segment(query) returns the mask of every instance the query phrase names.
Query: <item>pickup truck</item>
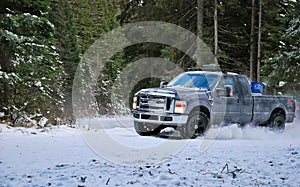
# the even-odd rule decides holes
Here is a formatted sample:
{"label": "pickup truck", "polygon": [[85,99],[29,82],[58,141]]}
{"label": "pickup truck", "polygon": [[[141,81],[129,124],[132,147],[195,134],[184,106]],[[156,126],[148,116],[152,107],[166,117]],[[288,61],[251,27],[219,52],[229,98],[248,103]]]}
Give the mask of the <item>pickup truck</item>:
{"label": "pickup truck", "polygon": [[228,73],[204,71],[189,71],[180,74],[169,83],[162,82],[159,88],[142,89],[136,93],[133,98],[132,114],[134,119],[134,126],[136,131],[139,135],[146,136],[158,134],[163,128],[172,127],[181,134],[182,138],[194,138],[205,133],[211,126],[236,123],[242,126],[246,124],[252,124],[263,125],[274,131],[283,131],[285,128],[285,123],[290,123],[294,121],[296,106],[296,101],[291,96],[254,95],[251,91],[249,79],[245,76],[232,73]]}

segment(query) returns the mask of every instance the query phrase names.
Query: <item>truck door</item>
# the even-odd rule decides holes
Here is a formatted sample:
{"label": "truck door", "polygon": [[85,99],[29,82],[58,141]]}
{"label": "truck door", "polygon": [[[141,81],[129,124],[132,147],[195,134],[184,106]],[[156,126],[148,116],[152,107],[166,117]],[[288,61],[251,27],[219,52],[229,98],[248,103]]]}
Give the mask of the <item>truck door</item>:
{"label": "truck door", "polygon": [[238,76],[237,88],[238,88],[240,95],[240,122],[243,124],[245,124],[251,121],[253,115],[252,112],[253,104],[253,100],[250,88],[249,86],[250,86],[248,81],[247,78],[246,78],[242,76]]}
{"label": "truck door", "polygon": [[224,79],[225,89],[227,89],[227,93],[230,88],[229,94],[226,94],[226,98],[225,96],[226,102],[226,110],[225,119],[224,117],[225,122],[231,122],[238,123],[240,122],[241,108],[240,95],[239,91],[240,91],[237,87],[235,76],[226,76],[225,74]]}
{"label": "truck door", "polygon": [[214,100],[214,105],[212,109],[215,114],[215,119],[219,121],[221,116],[223,122],[228,123],[240,123],[241,113],[241,105],[240,98],[241,96],[239,92],[240,89],[237,89],[237,85],[236,84],[237,80],[236,76],[230,75],[224,75],[222,79],[220,81],[216,89],[216,92]]}

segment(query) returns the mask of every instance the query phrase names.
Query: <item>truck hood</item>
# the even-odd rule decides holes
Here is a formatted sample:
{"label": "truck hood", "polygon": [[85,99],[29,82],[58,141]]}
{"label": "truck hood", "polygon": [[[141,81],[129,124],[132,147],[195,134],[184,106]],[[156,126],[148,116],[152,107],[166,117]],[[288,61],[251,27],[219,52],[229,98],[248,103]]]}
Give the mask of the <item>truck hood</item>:
{"label": "truck hood", "polygon": [[136,95],[155,95],[160,96],[158,95],[172,97],[179,99],[184,98],[192,93],[195,94],[195,93],[200,94],[207,95],[208,91],[206,90],[197,89],[193,88],[181,87],[167,87],[163,88],[155,88],[143,89],[136,93]]}

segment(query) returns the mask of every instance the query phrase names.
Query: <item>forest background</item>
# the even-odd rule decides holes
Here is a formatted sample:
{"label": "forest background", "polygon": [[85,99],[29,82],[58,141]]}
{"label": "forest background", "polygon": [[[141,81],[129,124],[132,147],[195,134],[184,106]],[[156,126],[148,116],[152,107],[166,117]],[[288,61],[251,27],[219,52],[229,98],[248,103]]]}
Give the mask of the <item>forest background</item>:
{"label": "forest background", "polygon": [[[12,125],[21,116],[31,116],[30,119],[45,117],[53,124],[57,124],[72,118],[72,84],[76,69],[86,50],[100,37],[116,28],[126,24],[141,21],[162,21],[178,25],[198,35],[214,53],[222,70],[236,72],[246,75],[254,81],[264,81],[278,92],[299,97],[300,85],[300,4],[299,0],[189,0],[47,0],[1,0],[0,5],[0,119],[10,121]],[[111,88],[118,75],[126,65],[139,59],[147,57],[159,57],[173,62],[179,65],[184,69],[195,66],[196,63],[181,52],[166,45],[151,43],[144,43],[128,47],[117,53],[106,65],[99,78],[96,92],[99,115],[111,114]],[[132,93],[141,88],[159,85],[160,80],[153,78],[142,80],[135,88],[132,88]]]}

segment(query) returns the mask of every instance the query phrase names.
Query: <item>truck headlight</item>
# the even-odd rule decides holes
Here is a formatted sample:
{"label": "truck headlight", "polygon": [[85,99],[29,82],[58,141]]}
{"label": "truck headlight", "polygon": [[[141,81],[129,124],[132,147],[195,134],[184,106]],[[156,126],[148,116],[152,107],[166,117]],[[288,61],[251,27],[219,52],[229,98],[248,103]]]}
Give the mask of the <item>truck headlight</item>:
{"label": "truck headlight", "polygon": [[135,109],[137,108],[137,97],[133,97],[133,101],[132,108]]}
{"label": "truck headlight", "polygon": [[175,101],[175,104],[174,113],[178,113],[183,114],[185,112],[186,106],[186,101],[177,101],[179,100]]}

